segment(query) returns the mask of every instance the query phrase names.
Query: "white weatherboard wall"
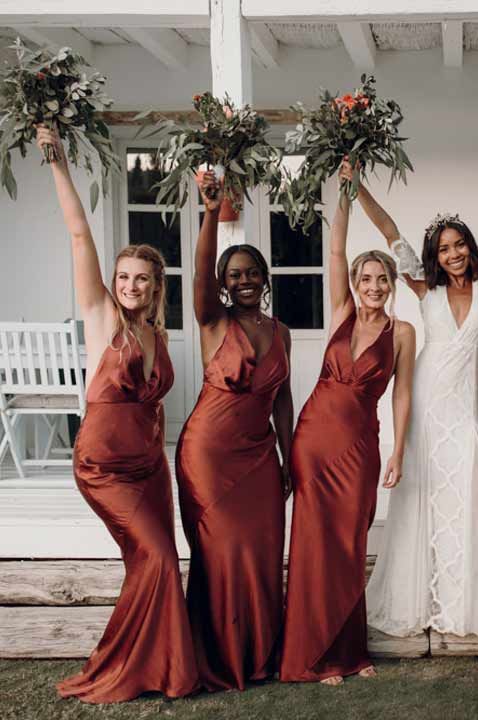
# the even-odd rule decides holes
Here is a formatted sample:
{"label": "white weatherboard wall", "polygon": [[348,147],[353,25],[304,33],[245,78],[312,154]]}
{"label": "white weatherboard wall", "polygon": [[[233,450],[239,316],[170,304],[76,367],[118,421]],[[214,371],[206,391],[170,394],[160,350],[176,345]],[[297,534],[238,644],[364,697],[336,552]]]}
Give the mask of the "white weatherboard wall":
{"label": "white weatherboard wall", "polygon": [[[75,315],[74,295],[72,287],[72,274],[70,242],[56,198],[51,170],[46,164],[42,166],[40,153],[32,147],[25,161],[16,156],[12,164],[18,187],[18,198],[15,203],[2,191],[0,195],[0,237],[1,241],[0,270],[0,316],[2,320],[49,321],[62,321]],[[105,266],[105,249],[107,245],[104,230],[103,202],[101,198],[96,211],[89,219],[97,243],[100,262]],[[81,173],[74,172],[75,182],[88,210],[90,181]]]}

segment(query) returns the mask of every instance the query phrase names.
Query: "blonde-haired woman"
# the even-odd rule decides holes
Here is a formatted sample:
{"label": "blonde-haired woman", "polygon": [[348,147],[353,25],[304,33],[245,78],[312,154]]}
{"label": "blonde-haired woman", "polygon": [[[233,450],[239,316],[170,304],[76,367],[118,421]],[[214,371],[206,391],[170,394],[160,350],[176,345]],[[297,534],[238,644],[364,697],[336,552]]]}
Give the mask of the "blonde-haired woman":
{"label": "blonde-haired woman", "polygon": [[102,638],[80,673],[58,684],[58,691],[63,697],[74,696],[89,703],[109,703],[131,699],[145,691],[160,691],[170,697],[187,695],[197,688],[198,678],[174,541],[173,509],[170,474],[164,451],[164,417],[161,400],[173,383],[173,372],[167,349],[164,325],[165,286],[164,261],[160,253],[147,245],[126,248],[117,256],[111,293],[104,286],[93,239],[81,202],[72,182],[62,145],[57,134],[38,126],[38,145],[55,144],[61,159],[51,165],[59,201],[72,240],[75,286],[84,321],[87,352],[87,411],[75,443],[74,472],[78,488],[91,507],[102,519],[120,548],[127,571],[119,599]]}
{"label": "blonde-haired woman", "polygon": [[342,684],[344,676],[356,673],[366,677],[376,675],[367,652],[367,629],[365,605],[365,575],[367,532],[374,516],[380,467],[377,403],[394,373],[393,406],[395,437],[394,450],[386,468],[384,486],[390,489],[400,481],[405,434],[408,422],[415,351],[415,334],[412,326],[387,315],[385,307],[389,298],[393,299],[397,274],[393,258],[379,251],[364,252],[353,261],[349,277],[346,254],[349,202],[343,198],[337,208],[332,227],[329,265],[331,310],[331,336],[325,354],[319,381],[301,413],[295,433],[291,454],[291,473],[294,490],[294,499],[283,653],[280,676],[282,681],[320,681],[333,685]]}

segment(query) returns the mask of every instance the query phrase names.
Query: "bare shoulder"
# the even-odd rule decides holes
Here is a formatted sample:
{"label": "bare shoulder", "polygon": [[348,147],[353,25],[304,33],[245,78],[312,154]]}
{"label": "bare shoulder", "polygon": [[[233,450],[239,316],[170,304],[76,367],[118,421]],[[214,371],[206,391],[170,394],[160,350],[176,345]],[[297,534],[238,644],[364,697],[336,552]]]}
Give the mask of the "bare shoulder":
{"label": "bare shoulder", "polygon": [[396,319],[394,323],[394,329],[397,337],[406,338],[410,339],[415,337],[415,329],[412,323],[407,321],[401,320]]}
{"label": "bare shoulder", "polygon": [[278,328],[281,336],[287,348],[290,348],[291,344],[291,336],[289,328],[286,325],[280,321],[278,321]]}
{"label": "bare shoulder", "polygon": [[398,346],[398,349],[414,349],[416,335],[414,326],[410,322],[401,320],[395,320],[394,325],[394,339]]}

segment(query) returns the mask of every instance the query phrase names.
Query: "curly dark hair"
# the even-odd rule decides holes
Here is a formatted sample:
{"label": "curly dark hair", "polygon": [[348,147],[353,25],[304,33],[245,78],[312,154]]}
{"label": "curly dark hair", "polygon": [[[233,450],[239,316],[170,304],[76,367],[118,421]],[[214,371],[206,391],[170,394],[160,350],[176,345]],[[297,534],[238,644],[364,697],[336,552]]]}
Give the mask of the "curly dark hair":
{"label": "curly dark hair", "polygon": [[441,267],[438,261],[440,237],[442,232],[447,228],[451,228],[457,231],[463,238],[470,251],[470,263],[467,269],[467,274],[471,280],[478,279],[478,247],[475,239],[471,231],[465,223],[452,221],[447,221],[439,225],[432,234],[425,234],[422,255],[422,261],[424,269],[426,286],[430,289],[434,289],[437,285],[445,285],[449,284],[448,274]]}
{"label": "curly dark hair", "polygon": [[228,305],[228,293],[226,287],[226,279],[225,277],[228,264],[232,256],[236,253],[240,252],[248,254],[253,260],[261,271],[265,289],[263,296],[266,310],[270,304],[271,284],[269,267],[262,253],[256,247],[249,244],[237,244],[229,247],[221,254],[217,264],[217,272],[219,284],[219,296],[224,305]]}

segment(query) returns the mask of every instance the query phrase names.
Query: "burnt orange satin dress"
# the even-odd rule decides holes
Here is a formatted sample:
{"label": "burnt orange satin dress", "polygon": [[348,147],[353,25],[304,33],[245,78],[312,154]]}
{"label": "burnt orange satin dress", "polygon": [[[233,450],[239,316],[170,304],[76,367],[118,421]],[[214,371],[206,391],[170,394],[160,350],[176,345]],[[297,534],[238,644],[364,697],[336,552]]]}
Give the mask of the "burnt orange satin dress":
{"label": "burnt orange satin dress", "polygon": [[100,516],[120,548],[127,572],[117,604],[101,640],[80,673],[58,684],[58,691],[63,697],[74,696],[89,703],[108,703],[132,699],[145,691],[160,691],[170,697],[186,696],[199,685],[191,635],[181,583],[174,537],[173,506],[170,473],[163,447],[164,441],[158,419],[162,398],[172,385],[173,371],[166,347],[158,332],[156,338],[154,366],[149,381],[145,381],[142,354],[137,344],[120,352],[110,347],[106,349],[88,390],[87,411],[75,442],[74,471],[78,488],[95,513]]}
{"label": "burnt orange satin dress", "polygon": [[205,371],[204,384],[197,403],[183,430],[177,449],[176,469],[184,527],[191,550],[191,563],[187,594],[187,600],[201,683],[209,690],[232,688],[244,689],[246,681],[262,679],[274,673],[283,609],[282,574],[284,534],[284,506],[280,466],[276,448],[276,438],[270,422],[274,399],[281,385],[288,375],[288,359],[276,320],[272,344],[267,354],[256,364],[253,346],[239,323],[231,315],[224,342]]}
{"label": "burnt orange satin dress", "polygon": [[376,340],[353,362],[351,350],[351,338],[356,316],[354,309],[333,335],[327,347],[319,381],[300,414],[291,452],[291,473],[294,489],[294,498],[284,639],[280,676],[281,681],[314,681],[337,675],[344,676],[358,672],[370,664],[367,648],[367,628],[365,602],[365,577],[367,533],[374,517],[380,466],[377,402],[387,387],[394,365],[393,328],[389,322]]}

